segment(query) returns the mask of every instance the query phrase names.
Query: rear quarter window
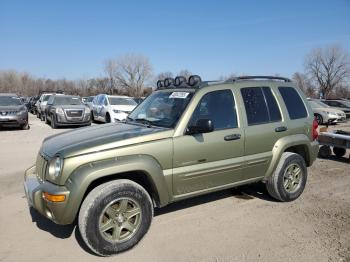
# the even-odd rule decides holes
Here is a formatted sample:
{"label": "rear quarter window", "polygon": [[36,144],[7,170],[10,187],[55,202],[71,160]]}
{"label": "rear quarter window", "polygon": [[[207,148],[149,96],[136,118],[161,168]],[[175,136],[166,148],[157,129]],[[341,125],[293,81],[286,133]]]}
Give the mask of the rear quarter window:
{"label": "rear quarter window", "polygon": [[278,87],[279,91],[283,99],[287,109],[290,119],[294,120],[295,119],[307,118],[307,111],[304,104],[302,99],[298,93],[294,88],[290,87]]}

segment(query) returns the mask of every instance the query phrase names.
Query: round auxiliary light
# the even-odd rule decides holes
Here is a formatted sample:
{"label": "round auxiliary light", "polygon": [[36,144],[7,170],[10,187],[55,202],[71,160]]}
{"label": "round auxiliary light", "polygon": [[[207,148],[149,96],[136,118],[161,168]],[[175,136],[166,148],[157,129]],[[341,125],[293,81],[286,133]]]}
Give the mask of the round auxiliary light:
{"label": "round auxiliary light", "polygon": [[185,83],[186,83],[186,78],[182,76],[177,76],[175,79],[174,84],[175,86],[179,86]]}
{"label": "round auxiliary light", "polygon": [[162,80],[158,80],[157,83],[157,88],[159,88],[159,89],[163,87],[164,87],[164,81]]}
{"label": "round auxiliary light", "polygon": [[167,87],[172,86],[170,85],[174,84],[174,79],[172,78],[166,78],[164,81],[164,86]]}
{"label": "round auxiliary light", "polygon": [[201,83],[201,79],[200,76],[196,75],[193,75],[189,77],[188,83],[190,86],[194,86],[199,84]]}

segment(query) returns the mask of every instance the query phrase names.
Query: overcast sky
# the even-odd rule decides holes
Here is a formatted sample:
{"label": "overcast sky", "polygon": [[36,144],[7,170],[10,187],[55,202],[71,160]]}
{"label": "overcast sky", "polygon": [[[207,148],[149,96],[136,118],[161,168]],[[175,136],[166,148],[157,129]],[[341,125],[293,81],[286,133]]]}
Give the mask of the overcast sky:
{"label": "overcast sky", "polygon": [[322,47],[332,44],[338,44],[350,52],[350,0],[280,1],[152,1],[37,1],[1,0],[0,5],[0,70],[12,69],[29,72],[38,77],[65,78],[71,79],[95,77],[103,75],[103,63],[106,59],[129,53],[138,53],[146,56],[151,60],[155,73],[170,71],[176,73],[182,69],[188,69],[208,80],[232,73],[257,74],[278,74],[289,77],[296,71],[302,71],[304,57],[313,47]]}

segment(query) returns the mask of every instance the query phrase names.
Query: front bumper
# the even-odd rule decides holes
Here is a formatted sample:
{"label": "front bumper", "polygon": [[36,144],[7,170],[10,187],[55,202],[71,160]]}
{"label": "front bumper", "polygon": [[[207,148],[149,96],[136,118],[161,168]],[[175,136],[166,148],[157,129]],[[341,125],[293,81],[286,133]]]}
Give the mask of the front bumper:
{"label": "front bumper", "polygon": [[90,125],[91,123],[91,114],[86,114],[80,117],[68,117],[65,115],[56,114],[56,125],[59,126],[79,126]]}
{"label": "front bumper", "polygon": [[[36,167],[34,166],[25,171],[24,180],[24,189],[28,204],[36,210],[41,214],[47,218],[58,224],[68,224],[71,222],[67,222],[65,216],[66,207],[69,200],[70,193],[65,186],[58,186],[46,181],[41,180],[36,173]],[[65,201],[61,202],[51,202],[47,200],[43,197],[44,192],[54,195],[65,195]]]}
{"label": "front bumper", "polygon": [[0,126],[13,127],[18,127],[23,125],[27,123],[28,121],[28,114],[23,114],[19,115],[14,115],[0,116]]}
{"label": "front bumper", "polygon": [[125,112],[120,112],[122,113],[113,113],[111,118],[112,120],[112,122],[116,122],[125,120],[129,114]]}

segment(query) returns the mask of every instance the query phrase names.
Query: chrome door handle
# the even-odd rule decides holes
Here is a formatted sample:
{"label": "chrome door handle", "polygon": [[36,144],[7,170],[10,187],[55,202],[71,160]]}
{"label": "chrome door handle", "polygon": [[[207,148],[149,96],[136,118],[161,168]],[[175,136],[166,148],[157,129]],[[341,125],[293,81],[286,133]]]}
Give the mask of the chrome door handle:
{"label": "chrome door handle", "polygon": [[224,137],[224,140],[227,141],[237,140],[241,138],[241,135],[239,134],[230,134],[232,135],[228,135]]}
{"label": "chrome door handle", "polygon": [[284,126],[280,126],[280,127],[275,128],[275,132],[283,132],[288,130],[288,128]]}

